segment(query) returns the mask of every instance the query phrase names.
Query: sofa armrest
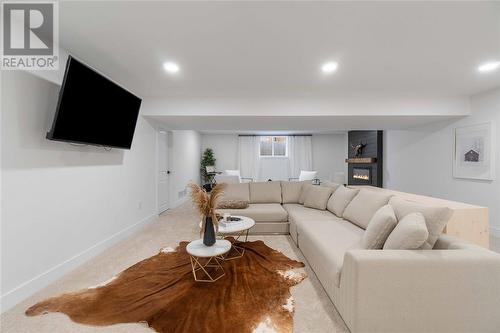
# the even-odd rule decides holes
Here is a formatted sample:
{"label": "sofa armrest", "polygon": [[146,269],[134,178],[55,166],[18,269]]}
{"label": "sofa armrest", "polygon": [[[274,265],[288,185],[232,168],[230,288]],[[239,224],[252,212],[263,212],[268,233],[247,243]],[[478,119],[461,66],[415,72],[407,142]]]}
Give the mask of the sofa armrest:
{"label": "sofa armrest", "polygon": [[500,327],[500,318],[498,311],[500,304],[500,255],[487,250],[459,249],[461,250],[351,250],[346,253],[341,278],[341,287],[343,298],[342,311],[346,317],[346,321],[352,332],[492,332]]}

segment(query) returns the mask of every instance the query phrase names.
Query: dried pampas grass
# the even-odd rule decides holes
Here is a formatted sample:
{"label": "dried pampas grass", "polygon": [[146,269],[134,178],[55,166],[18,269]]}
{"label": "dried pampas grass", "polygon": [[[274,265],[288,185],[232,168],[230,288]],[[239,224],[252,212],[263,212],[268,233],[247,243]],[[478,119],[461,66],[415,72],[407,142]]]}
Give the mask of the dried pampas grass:
{"label": "dried pampas grass", "polygon": [[211,192],[207,192],[200,186],[197,184],[191,183],[187,186],[191,189],[190,195],[194,206],[200,215],[202,222],[202,227],[201,232],[203,235],[205,228],[205,217],[211,217],[216,230],[218,230],[218,220],[215,209],[216,209],[218,201],[224,192],[226,184],[218,184],[212,188]]}

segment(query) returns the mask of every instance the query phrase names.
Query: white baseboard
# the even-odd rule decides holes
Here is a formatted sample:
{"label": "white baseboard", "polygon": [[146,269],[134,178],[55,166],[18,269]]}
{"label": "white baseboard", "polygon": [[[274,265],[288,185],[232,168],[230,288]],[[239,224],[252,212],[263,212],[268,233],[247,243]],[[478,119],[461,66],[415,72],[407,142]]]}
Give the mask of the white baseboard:
{"label": "white baseboard", "polygon": [[0,312],[4,312],[12,307],[58,279],[68,272],[72,270],[109,247],[129,236],[147,224],[153,221],[157,218],[158,214],[153,214],[134,224],[118,232],[59,264],[31,279],[8,291],[0,297],[0,304],[1,308]]}

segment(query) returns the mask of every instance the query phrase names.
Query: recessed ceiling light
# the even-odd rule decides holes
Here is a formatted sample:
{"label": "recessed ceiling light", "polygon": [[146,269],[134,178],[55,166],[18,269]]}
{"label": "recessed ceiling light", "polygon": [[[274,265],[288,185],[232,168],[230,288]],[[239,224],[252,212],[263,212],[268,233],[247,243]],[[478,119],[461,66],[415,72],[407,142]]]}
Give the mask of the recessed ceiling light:
{"label": "recessed ceiling light", "polygon": [[332,73],[336,71],[338,67],[338,63],[336,62],[327,62],[322,65],[321,69],[323,73]]}
{"label": "recessed ceiling light", "polygon": [[499,68],[500,66],[500,61],[495,61],[493,62],[488,62],[483,64],[478,67],[478,71],[481,72],[487,72],[495,70]]}
{"label": "recessed ceiling light", "polygon": [[164,62],[163,65],[164,70],[165,70],[170,73],[175,73],[179,72],[180,68],[179,67],[176,63],[172,62]]}

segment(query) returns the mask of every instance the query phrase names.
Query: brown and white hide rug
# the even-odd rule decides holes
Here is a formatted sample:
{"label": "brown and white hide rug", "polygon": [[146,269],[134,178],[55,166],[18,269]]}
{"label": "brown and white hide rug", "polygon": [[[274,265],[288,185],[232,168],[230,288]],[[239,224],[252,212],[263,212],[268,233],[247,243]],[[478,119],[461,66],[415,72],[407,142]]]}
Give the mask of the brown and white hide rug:
{"label": "brown and white hide rug", "polygon": [[283,254],[267,246],[261,241],[237,243],[246,250],[243,257],[222,262],[226,275],[214,283],[194,282],[189,256],[186,251],[187,242],[181,242],[176,249],[164,248],[156,255],[137,263],[101,285],[51,298],[34,305],[26,310],[26,315],[32,316],[53,312],[65,313],[75,322],[84,324],[101,326],[122,323],[145,323],[157,332],[194,333],[225,332],[229,333],[274,332],[293,332],[293,321],[294,303],[289,289],[303,280],[307,274],[292,271],[293,268],[305,267],[303,263],[290,259]]}

